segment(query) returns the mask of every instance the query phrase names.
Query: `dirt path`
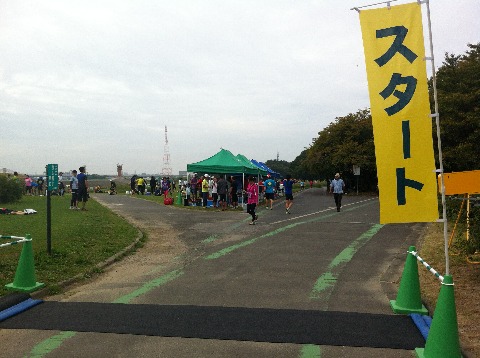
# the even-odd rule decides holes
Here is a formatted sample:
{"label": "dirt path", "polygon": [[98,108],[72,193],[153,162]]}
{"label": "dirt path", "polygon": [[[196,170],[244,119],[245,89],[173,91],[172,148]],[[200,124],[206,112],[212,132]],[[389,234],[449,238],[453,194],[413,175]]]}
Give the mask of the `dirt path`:
{"label": "dirt path", "polygon": [[[63,293],[45,299],[57,301],[63,300],[74,301],[91,300],[93,296],[101,302],[112,302],[118,295],[118,290],[109,290],[113,287],[120,289],[148,279],[152,274],[157,275],[162,271],[166,272],[181,263],[175,259],[186,255],[189,249],[185,243],[179,238],[181,231],[161,220],[147,220],[120,208],[126,204],[114,203],[109,203],[103,200],[101,195],[96,195],[95,200],[120,215],[144,233],[149,238],[132,254],[128,254],[120,260],[106,267],[103,272],[87,282],[81,281],[72,285]],[[143,202],[142,204],[161,206],[153,203]]]}

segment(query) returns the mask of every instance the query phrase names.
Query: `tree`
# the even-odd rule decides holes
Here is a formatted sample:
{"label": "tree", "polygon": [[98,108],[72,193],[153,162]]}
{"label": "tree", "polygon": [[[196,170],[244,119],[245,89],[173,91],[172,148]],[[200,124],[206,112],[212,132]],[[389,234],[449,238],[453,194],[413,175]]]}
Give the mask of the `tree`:
{"label": "tree", "polygon": [[351,113],[344,117],[339,117],[322,131],[307,151],[303,164],[314,177],[321,179],[331,179],[337,171],[342,173],[344,179],[351,187],[356,185],[356,180],[353,174],[353,165],[361,167],[361,175],[359,179],[359,187],[363,190],[371,191],[376,189],[377,184],[372,122],[369,109],[360,110],[356,113]]}
{"label": "tree", "polygon": [[[437,94],[439,110],[442,147],[444,166],[446,172],[480,169],[480,112],[480,43],[474,45],[468,43],[469,50],[463,55],[459,56],[446,53],[444,62],[436,73],[437,85]],[[433,83],[432,78],[429,82],[430,90],[431,104],[434,105],[433,92]],[[436,127],[434,131],[436,140]]]}
{"label": "tree", "polygon": [[312,180],[317,179],[312,175],[311,175],[310,171],[306,164],[305,160],[307,156],[307,153],[308,149],[305,149],[295,159],[290,165],[291,174],[294,178],[308,180]]}
{"label": "tree", "polygon": [[[462,171],[480,169],[480,109],[480,43],[474,45],[468,44],[469,50],[465,55],[457,56],[446,53],[443,65],[436,72],[442,144],[445,171]],[[357,183],[352,171],[353,165],[360,166],[359,189],[369,191],[376,190],[377,178],[372,122],[369,109],[365,109],[338,118],[318,134],[318,136],[309,147],[302,151],[292,163],[273,160],[265,162],[268,166],[284,175],[288,173],[300,179],[331,179],[336,172],[341,172],[344,178],[352,186]],[[433,84],[429,80],[430,100],[433,108]],[[438,158],[438,151],[435,145],[436,154]],[[436,138],[436,127],[433,134]]]}
{"label": "tree", "polygon": [[[480,43],[476,44],[468,44],[469,50],[463,55],[445,54],[445,59],[441,66],[436,73],[438,108],[440,119],[440,126],[444,168],[445,172],[480,170]],[[480,244],[479,211],[474,208],[469,212],[470,230],[473,239],[468,241],[465,248],[468,254],[480,250]],[[450,200],[448,213],[452,221],[456,219],[460,204]],[[433,81],[432,78],[429,82],[431,101],[433,107]],[[434,133],[436,139],[436,129]]]}
{"label": "tree", "polygon": [[269,168],[278,173],[282,176],[286,176],[284,175],[290,174],[290,163],[286,161],[282,160],[267,160],[265,163]]}
{"label": "tree", "polygon": [[0,175],[0,203],[10,203],[15,202],[21,199],[22,195],[22,185],[17,178],[11,179],[4,175]]}

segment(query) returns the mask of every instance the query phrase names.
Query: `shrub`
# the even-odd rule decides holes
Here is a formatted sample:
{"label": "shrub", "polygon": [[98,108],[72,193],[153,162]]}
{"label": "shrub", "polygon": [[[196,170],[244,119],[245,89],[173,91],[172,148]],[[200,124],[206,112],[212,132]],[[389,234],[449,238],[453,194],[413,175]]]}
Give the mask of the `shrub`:
{"label": "shrub", "polygon": [[4,175],[0,175],[0,203],[10,203],[15,202],[21,199],[22,195],[22,186],[21,182],[17,179],[11,179]]}

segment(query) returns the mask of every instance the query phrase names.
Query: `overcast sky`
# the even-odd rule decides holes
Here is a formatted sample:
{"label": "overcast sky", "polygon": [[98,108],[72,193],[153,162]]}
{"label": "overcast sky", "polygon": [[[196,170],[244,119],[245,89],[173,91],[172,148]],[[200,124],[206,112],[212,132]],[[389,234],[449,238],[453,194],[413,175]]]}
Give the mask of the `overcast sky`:
{"label": "overcast sky", "polygon": [[[378,2],[361,0],[288,1],[284,0],[157,0],[28,1],[20,0],[0,0],[0,167],[31,174],[41,174],[48,163],[59,164],[59,170],[67,172],[85,163],[89,173],[114,174],[118,162],[126,173],[161,173],[164,166],[165,125],[168,129],[168,146],[173,174],[186,169],[186,165],[213,156],[221,147],[260,161],[272,159],[291,161],[310,145],[319,132],[338,117],[369,107],[363,48],[358,14],[350,8]],[[468,49],[466,44],[480,42],[480,4],[478,0],[430,0],[436,67],[442,64],[445,52],[462,54]],[[429,56],[429,45],[426,37],[426,52]],[[422,9],[425,18],[426,8],[423,4]]]}

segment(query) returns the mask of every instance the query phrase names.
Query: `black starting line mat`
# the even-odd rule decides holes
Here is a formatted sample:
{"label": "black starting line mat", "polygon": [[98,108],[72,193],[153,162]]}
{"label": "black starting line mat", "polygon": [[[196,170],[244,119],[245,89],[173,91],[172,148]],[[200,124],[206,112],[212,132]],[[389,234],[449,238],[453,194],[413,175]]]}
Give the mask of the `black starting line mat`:
{"label": "black starting line mat", "polygon": [[76,302],[60,302],[46,301],[0,323],[0,329],[27,329],[109,333],[173,337],[266,342],[385,348],[412,350],[425,345],[425,341],[410,317],[402,315],[392,315],[306,310],[227,307],[203,306],[127,304]]}

